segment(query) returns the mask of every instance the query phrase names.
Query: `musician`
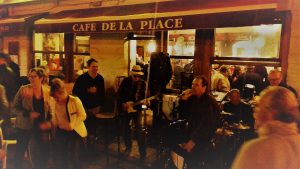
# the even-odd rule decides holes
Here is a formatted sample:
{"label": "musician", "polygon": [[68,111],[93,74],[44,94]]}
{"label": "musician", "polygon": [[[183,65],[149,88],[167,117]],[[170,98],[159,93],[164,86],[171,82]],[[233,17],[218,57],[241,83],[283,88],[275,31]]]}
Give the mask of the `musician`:
{"label": "musician", "polygon": [[198,168],[198,169],[202,167],[206,168],[210,166],[209,160],[212,160],[212,146],[211,141],[215,132],[218,127],[220,122],[219,118],[220,108],[217,102],[213,97],[209,95],[207,91],[208,83],[207,79],[203,76],[198,76],[193,79],[192,85],[192,89],[181,97],[179,108],[180,112],[185,114],[187,118],[188,124],[186,129],[180,134],[184,135],[176,138],[178,139],[172,142],[173,146],[172,147],[175,152],[184,157],[188,168]]}
{"label": "musician", "polygon": [[118,101],[121,123],[121,125],[122,133],[124,138],[126,149],[124,154],[129,155],[131,151],[132,145],[130,125],[130,123],[131,119],[135,128],[135,132],[133,132],[137,135],[137,139],[139,148],[140,158],[143,159],[146,157],[145,143],[144,136],[141,129],[142,126],[140,125],[138,120],[139,116],[139,114],[141,111],[141,105],[134,106],[133,108],[137,110],[137,112],[128,112],[128,108],[130,107],[130,103],[129,105],[128,102],[135,102],[144,99],[145,95],[145,91],[146,85],[142,78],[143,74],[142,69],[139,65],[134,65],[130,73],[130,76],[125,78],[121,83],[118,92],[118,97],[119,95]]}

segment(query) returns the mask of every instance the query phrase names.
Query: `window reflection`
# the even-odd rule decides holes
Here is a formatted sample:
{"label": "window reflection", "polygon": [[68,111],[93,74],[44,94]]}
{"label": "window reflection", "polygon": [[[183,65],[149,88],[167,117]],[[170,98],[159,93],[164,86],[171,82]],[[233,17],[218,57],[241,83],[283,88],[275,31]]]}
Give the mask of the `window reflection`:
{"label": "window reflection", "polygon": [[194,56],[195,44],[195,29],[191,29],[193,30],[177,30],[169,31],[168,40],[168,53],[173,56]]}
{"label": "window reflection", "polygon": [[235,57],[256,58],[279,58],[279,51],[281,30],[282,24],[274,24],[272,25],[248,26],[246,27],[216,28],[215,49],[215,56],[228,57]]}

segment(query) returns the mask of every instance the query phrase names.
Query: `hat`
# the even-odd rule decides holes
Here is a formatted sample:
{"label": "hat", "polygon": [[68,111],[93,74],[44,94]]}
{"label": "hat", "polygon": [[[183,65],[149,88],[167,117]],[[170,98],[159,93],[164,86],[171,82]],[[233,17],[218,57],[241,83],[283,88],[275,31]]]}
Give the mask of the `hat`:
{"label": "hat", "polygon": [[140,75],[141,76],[145,74],[142,72],[142,67],[141,69],[140,65],[134,65],[132,68],[130,73],[132,74],[130,75]]}

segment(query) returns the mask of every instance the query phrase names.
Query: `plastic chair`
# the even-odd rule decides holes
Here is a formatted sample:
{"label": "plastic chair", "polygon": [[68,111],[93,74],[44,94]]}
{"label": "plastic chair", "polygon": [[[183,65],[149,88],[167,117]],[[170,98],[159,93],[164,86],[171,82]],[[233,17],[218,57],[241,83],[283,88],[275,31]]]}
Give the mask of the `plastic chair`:
{"label": "plastic chair", "polygon": [[[5,140],[3,137],[2,129],[0,126],[0,137],[2,149],[3,150],[6,152],[6,156],[3,158],[2,163],[1,169],[6,169],[7,167],[7,157],[8,153],[7,148],[8,150],[8,145],[12,145],[17,143],[17,141],[15,140]],[[1,119],[0,124],[4,121],[2,120]]]}

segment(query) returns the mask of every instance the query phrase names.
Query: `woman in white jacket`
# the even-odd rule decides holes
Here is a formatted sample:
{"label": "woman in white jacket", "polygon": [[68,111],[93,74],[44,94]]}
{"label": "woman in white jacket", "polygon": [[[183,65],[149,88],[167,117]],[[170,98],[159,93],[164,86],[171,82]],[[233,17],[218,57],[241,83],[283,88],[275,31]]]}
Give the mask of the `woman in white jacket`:
{"label": "woman in white jacket", "polygon": [[294,94],[287,89],[282,87],[269,87],[261,93],[261,96],[257,106],[255,108],[254,119],[255,117],[255,124],[259,137],[248,142],[243,145],[235,159],[231,169],[300,169],[300,137],[297,125],[300,119],[297,100]]}
{"label": "woman in white jacket", "polygon": [[54,139],[54,160],[57,168],[62,169],[68,168],[68,163],[72,164],[72,168],[80,168],[79,154],[82,138],[87,136],[87,131],[84,124],[84,120],[86,119],[86,113],[82,104],[82,103],[78,97],[72,96],[67,94],[63,80],[57,79],[52,80],[50,93],[54,100],[51,105],[53,111],[53,115],[52,122],[55,130]]}

